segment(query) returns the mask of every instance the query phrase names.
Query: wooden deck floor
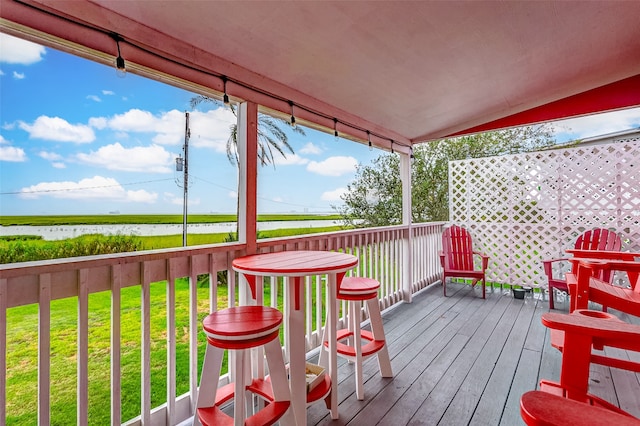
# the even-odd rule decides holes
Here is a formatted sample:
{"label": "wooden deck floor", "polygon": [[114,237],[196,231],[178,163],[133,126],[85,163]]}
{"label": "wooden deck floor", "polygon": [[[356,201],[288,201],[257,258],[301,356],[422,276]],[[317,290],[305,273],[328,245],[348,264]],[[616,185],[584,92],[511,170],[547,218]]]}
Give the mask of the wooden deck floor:
{"label": "wooden deck floor", "polygon": [[[339,370],[339,420],[332,421],[323,403],[317,403],[308,408],[308,424],[337,425],[516,425],[523,424],[519,412],[519,398],[522,393],[536,388],[540,378],[558,380],[561,356],[560,352],[550,346],[548,330],[541,324],[540,316],[548,310],[548,300],[515,299],[505,290],[488,291],[486,300],[481,300],[480,292],[465,285],[453,284],[447,286],[448,297],[443,298],[441,285],[432,286],[414,297],[413,303],[402,305],[384,314],[384,321],[394,375],[391,380],[379,377],[375,357],[367,360],[364,367],[365,400],[356,400],[352,365],[341,363]],[[640,417],[640,375],[594,365],[592,369],[590,391]],[[568,302],[556,304],[556,311],[568,311]],[[637,353],[628,353],[630,357],[640,360]],[[631,321],[640,324],[637,318],[622,318]]]}

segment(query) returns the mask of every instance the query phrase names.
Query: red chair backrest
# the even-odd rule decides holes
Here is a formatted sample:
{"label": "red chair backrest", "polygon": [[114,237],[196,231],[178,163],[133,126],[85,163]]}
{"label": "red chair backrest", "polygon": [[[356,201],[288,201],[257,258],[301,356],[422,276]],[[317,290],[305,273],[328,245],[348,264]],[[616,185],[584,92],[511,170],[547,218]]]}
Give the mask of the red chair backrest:
{"label": "red chair backrest", "polygon": [[467,230],[457,225],[454,225],[444,230],[442,237],[442,243],[444,258],[444,267],[448,270],[461,270],[468,271],[474,269],[473,250],[471,236]]}
{"label": "red chair backrest", "polygon": [[596,229],[585,231],[577,240],[574,249],[591,250],[619,251],[622,244],[620,236],[616,233],[607,229],[601,228],[596,228]]}
{"label": "red chair backrest", "polygon": [[[620,251],[622,244],[621,238],[617,233],[604,228],[594,228],[596,229],[586,231],[576,240],[575,249],[609,251]],[[612,271],[608,270],[600,271],[600,273],[596,276],[606,282],[612,283],[613,279]]]}

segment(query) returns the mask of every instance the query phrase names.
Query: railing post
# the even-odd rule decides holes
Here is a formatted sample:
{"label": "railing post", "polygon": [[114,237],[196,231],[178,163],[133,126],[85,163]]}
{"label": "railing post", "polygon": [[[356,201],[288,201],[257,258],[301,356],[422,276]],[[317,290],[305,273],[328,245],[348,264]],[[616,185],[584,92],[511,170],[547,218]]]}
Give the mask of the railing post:
{"label": "railing post", "polygon": [[412,285],[413,281],[412,268],[412,228],[411,230],[412,220],[411,179],[411,157],[413,154],[408,154],[400,153],[400,174],[402,185],[402,219],[403,225],[407,227],[406,238],[403,239],[402,273],[401,275],[403,300],[409,304],[412,300]]}

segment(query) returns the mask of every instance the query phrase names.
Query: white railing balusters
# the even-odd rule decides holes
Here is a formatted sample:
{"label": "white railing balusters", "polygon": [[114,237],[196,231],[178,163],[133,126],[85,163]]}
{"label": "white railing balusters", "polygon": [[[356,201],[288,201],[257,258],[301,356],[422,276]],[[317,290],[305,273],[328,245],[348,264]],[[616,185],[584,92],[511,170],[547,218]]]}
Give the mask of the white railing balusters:
{"label": "white railing balusters", "polygon": [[[167,352],[166,354],[167,358],[166,363],[167,369],[166,375],[167,384],[166,389],[167,397],[166,401],[167,412],[166,414],[167,424],[175,424],[175,420],[176,374],[176,295],[175,293],[176,281],[181,274],[177,274],[173,265],[175,259],[169,259],[168,266],[168,279],[166,285],[166,309],[167,313],[166,326],[167,338],[166,336]],[[187,279],[191,280],[190,275]]]}
{"label": "white railing balusters", "polygon": [[89,322],[88,318],[89,310],[89,273],[88,269],[79,269],[79,279],[77,303],[78,307],[77,350],[77,424],[82,425],[88,424],[88,356],[89,344],[88,340],[89,332]]}
{"label": "white railing balusters", "polygon": [[[155,424],[177,424],[193,416],[199,376],[198,365],[198,338],[200,330],[197,275],[209,273],[208,314],[218,309],[218,271],[227,272],[228,307],[237,304],[237,275],[230,267],[231,260],[245,252],[242,244],[223,244],[203,247],[169,249],[20,264],[0,265],[0,423],[6,420],[7,413],[7,367],[8,336],[7,317],[9,308],[38,303],[38,423],[45,426],[51,424],[51,332],[52,300],[77,297],[78,314],[77,373],[77,424],[89,423],[89,334],[91,325],[89,321],[89,299],[91,294],[106,291],[111,292],[110,381],[111,425],[121,425],[123,400],[121,375],[122,291],[126,286],[140,288],[140,336],[141,354],[140,361],[141,415],[133,420],[125,419],[128,425]],[[258,241],[258,252],[263,253],[287,250],[334,250],[354,254],[361,264],[347,275],[373,277],[381,282],[380,304],[383,309],[402,300],[402,259],[405,254],[403,244],[407,231],[404,227],[371,228]],[[151,401],[151,284],[166,285],[167,357],[166,391],[167,403],[153,408]],[[437,252],[442,223],[413,225],[413,292],[423,288],[439,275]],[[186,308],[177,305],[176,280],[189,279],[189,392],[177,397],[177,310]],[[318,275],[306,278],[305,289],[307,297],[305,318],[308,350],[320,346],[326,312],[326,302],[323,298],[326,276]],[[271,293],[270,299],[263,301],[277,308],[280,295],[284,295],[282,279],[275,277],[264,277]],[[339,305],[339,327],[343,326],[347,312],[344,303]],[[228,383],[228,377],[222,377],[220,384]]]}
{"label": "white railing balusters", "polygon": [[121,424],[121,347],[121,296],[122,274],[122,268],[120,264],[116,264],[112,266],[111,299],[111,328],[110,349],[111,359],[110,363],[111,375],[111,425],[116,426]]}
{"label": "white railing balusters", "polygon": [[[189,386],[190,412],[193,413],[195,409],[199,374],[198,373],[198,334],[200,330],[200,325],[198,321],[198,303],[197,290],[198,284],[197,279],[197,275],[193,269],[192,263],[189,280],[189,364],[190,368],[189,379]],[[209,283],[210,293],[214,291],[217,287],[217,275],[213,268],[213,254],[210,254],[205,257],[209,268]]]}
{"label": "white railing balusters", "polygon": [[51,273],[47,273],[39,275],[39,288],[38,303],[39,307],[38,316],[38,423],[42,426],[48,426],[50,423],[50,385],[51,379],[50,375],[51,345],[50,327],[51,311]]}
{"label": "white railing balusters", "polygon": [[7,403],[6,394],[6,374],[1,373],[3,371],[7,371],[7,309],[7,299],[8,295],[7,288],[7,279],[0,279],[0,421],[6,418],[6,407]]}
{"label": "white railing balusters", "polygon": [[144,262],[141,289],[141,382],[142,386],[141,391],[141,420],[143,425],[150,425],[151,403],[151,382],[150,359],[151,347],[150,312],[151,303],[150,298],[150,288],[152,280],[152,267],[155,262]]}

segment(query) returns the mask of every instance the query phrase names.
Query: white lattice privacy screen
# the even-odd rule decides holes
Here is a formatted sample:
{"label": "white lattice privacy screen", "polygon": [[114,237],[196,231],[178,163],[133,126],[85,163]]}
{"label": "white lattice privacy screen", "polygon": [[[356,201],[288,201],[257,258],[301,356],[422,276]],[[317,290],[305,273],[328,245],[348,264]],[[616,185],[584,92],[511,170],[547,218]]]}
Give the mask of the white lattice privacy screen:
{"label": "white lattice privacy screen", "polygon": [[547,286],[541,260],[565,256],[565,249],[573,247],[577,238],[584,230],[600,227],[616,230],[623,238],[622,250],[640,252],[640,139],[637,135],[614,143],[487,158],[454,161],[449,164],[450,221],[468,228],[472,235],[475,249],[481,250],[490,256],[487,281],[512,285]]}

